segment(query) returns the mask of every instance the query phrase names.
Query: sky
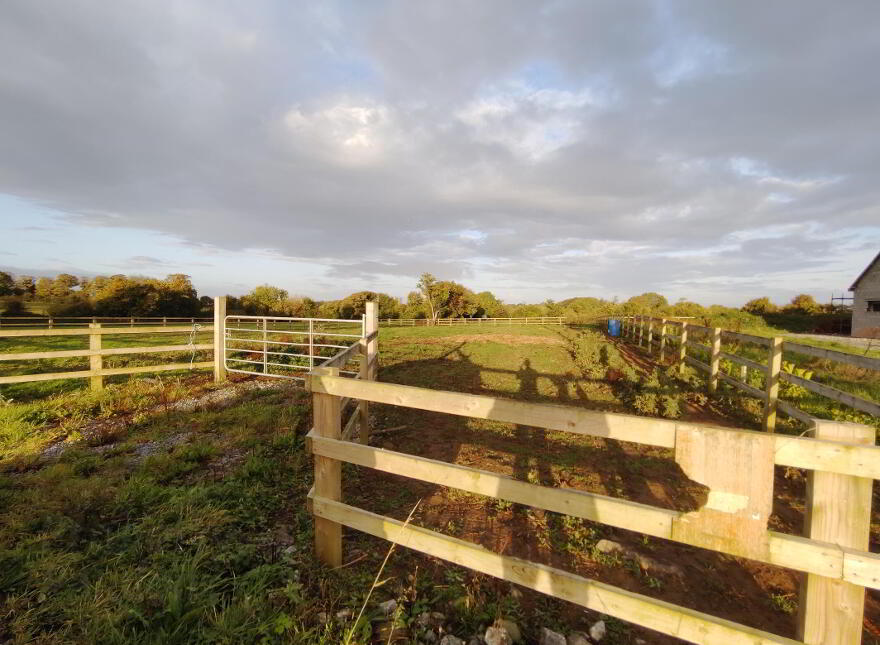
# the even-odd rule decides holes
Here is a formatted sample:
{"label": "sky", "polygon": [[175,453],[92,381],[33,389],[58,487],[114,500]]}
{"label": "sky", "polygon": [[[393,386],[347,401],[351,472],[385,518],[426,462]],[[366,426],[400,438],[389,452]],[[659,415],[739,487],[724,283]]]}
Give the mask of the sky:
{"label": "sky", "polygon": [[738,305],[759,295],[784,303],[797,293],[810,292],[823,302],[847,289],[880,248],[880,3],[869,1],[683,2],[485,0],[316,2],[205,0],[3,0],[0,11],[0,269],[16,273],[96,275],[188,273],[202,295],[241,294],[264,282],[321,300],[367,289],[404,297],[424,270],[517,303],[586,296],[624,299],[649,290],[704,303]]}

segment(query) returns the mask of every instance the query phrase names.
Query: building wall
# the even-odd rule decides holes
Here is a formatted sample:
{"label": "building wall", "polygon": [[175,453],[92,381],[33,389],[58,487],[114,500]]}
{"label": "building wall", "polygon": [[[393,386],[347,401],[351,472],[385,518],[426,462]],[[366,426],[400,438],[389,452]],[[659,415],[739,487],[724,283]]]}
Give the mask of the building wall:
{"label": "building wall", "polygon": [[854,293],[852,324],[852,337],[865,337],[880,338],[880,312],[867,312],[867,300],[880,300],[880,262],[876,262],[861,279]]}

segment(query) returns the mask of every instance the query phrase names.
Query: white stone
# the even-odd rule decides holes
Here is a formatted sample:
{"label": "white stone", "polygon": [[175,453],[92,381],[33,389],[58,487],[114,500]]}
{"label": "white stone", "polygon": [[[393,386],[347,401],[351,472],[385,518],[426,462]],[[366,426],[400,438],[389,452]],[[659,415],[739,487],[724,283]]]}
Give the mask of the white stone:
{"label": "white stone", "polygon": [[453,635],[447,634],[440,640],[440,645],[464,645],[464,641],[461,639]]}
{"label": "white stone", "polygon": [[599,621],[590,627],[589,634],[591,639],[598,642],[606,635],[606,627],[604,621]]}
{"label": "white stone", "polygon": [[388,616],[394,613],[397,608],[397,600],[392,599],[379,604],[379,608],[383,615]]}
{"label": "white stone", "polygon": [[601,539],[596,543],[596,550],[605,554],[621,552],[625,551],[624,547],[619,543],[611,540]]}
{"label": "white stone", "polygon": [[567,645],[565,636],[559,633],[542,626],[539,639],[539,645]]}
{"label": "white stone", "polygon": [[484,640],[487,645],[513,645],[513,640],[507,630],[502,627],[489,626],[484,635]]}
{"label": "white stone", "polygon": [[507,631],[514,643],[521,643],[522,641],[521,631],[516,623],[508,619],[501,618],[496,620],[494,624],[497,627],[501,627]]}

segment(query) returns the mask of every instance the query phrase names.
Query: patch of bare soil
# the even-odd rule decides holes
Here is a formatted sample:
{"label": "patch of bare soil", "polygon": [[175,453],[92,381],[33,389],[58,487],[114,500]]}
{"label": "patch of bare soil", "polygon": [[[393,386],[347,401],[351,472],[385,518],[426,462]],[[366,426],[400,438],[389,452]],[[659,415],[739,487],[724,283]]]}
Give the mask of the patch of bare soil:
{"label": "patch of bare soil", "polygon": [[565,345],[563,339],[546,336],[534,336],[507,334],[493,334],[458,335],[433,338],[418,338],[396,339],[389,341],[384,341],[388,344],[402,343],[411,344],[423,344],[440,345],[452,343],[482,343],[489,342],[510,345]]}

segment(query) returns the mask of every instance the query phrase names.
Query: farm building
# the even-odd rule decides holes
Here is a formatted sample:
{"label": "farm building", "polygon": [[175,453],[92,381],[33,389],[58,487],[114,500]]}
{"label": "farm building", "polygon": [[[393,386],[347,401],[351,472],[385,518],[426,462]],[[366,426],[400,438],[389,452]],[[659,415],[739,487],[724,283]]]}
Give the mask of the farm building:
{"label": "farm building", "polygon": [[852,319],[852,329],[851,336],[856,337],[880,338],[880,252],[858,277],[849,289],[854,293]]}

